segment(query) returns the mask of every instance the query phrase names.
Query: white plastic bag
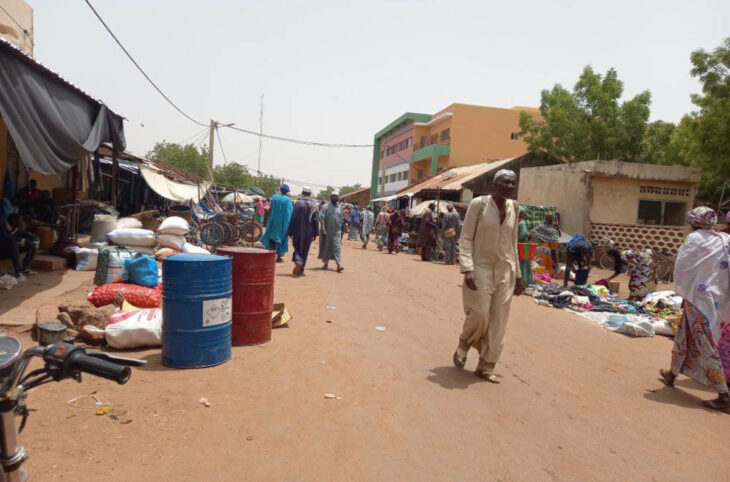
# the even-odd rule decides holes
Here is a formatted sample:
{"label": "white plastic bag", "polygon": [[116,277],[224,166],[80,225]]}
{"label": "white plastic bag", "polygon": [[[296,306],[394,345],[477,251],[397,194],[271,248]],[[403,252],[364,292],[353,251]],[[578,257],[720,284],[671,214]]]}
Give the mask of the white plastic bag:
{"label": "white plastic bag", "polygon": [[157,237],[157,241],[159,245],[163,247],[170,248],[180,251],[185,243],[185,239],[183,235],[169,234],[159,234]]}
{"label": "white plastic bag", "polygon": [[105,284],[112,283],[122,282],[126,278],[127,274],[125,267],[125,262],[128,258],[115,256],[111,256],[109,260],[106,279]]}
{"label": "white plastic bag", "polygon": [[184,218],[177,216],[170,216],[163,220],[159,227],[157,228],[157,232],[161,234],[184,235],[188,233],[190,229],[189,224]]}
{"label": "white plastic bag", "polygon": [[209,254],[211,253],[207,250],[201,247],[196,246],[192,244],[185,242],[182,247],[182,252],[185,253],[205,254]]}
{"label": "white plastic bag", "polygon": [[154,233],[150,230],[129,228],[131,229],[115,229],[107,234],[109,240],[116,244],[126,246],[142,246],[151,247],[156,244]]}
{"label": "white plastic bag", "polygon": [[109,323],[105,329],[105,336],[108,345],[114,348],[121,349],[128,349],[153,346],[161,346],[162,334],[162,309],[158,308],[127,312],[117,311],[110,318]]}
{"label": "white plastic bag", "polygon": [[97,266],[98,255],[99,253],[97,249],[85,248],[79,248],[75,250],[76,264],[75,271],[95,271]]}
{"label": "white plastic bag", "polygon": [[118,220],[116,224],[116,229],[142,229],[143,225],[141,221],[135,218],[128,217],[124,218]]}
{"label": "white plastic bag", "polygon": [[18,278],[17,280],[14,276],[7,274],[3,274],[0,278],[0,288],[7,289],[7,290],[11,289],[16,285],[18,284]]}

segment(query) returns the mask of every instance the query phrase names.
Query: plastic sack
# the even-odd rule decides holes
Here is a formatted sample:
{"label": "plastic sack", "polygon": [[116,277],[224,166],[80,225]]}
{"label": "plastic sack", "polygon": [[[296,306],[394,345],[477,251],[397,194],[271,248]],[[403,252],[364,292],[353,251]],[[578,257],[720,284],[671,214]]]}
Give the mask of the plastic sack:
{"label": "plastic sack", "polygon": [[124,280],[140,286],[153,288],[158,286],[158,265],[154,258],[146,256],[142,256],[137,258],[129,259],[124,260],[124,266],[126,273]]}
{"label": "plastic sack", "polygon": [[117,220],[115,229],[142,229],[143,225],[140,220],[135,218],[128,217]]}
{"label": "plastic sack", "polygon": [[183,235],[167,234],[159,234],[157,237],[157,241],[159,245],[163,247],[170,248],[180,251],[185,243],[185,239]]}
{"label": "plastic sack", "polygon": [[151,247],[156,244],[153,231],[142,229],[137,229],[131,228],[129,229],[116,229],[108,233],[107,236],[109,240],[116,244],[125,246],[129,245],[142,246],[147,246]]}
{"label": "plastic sack", "polygon": [[186,243],[183,244],[182,248],[182,252],[185,253],[206,254],[210,254],[210,252],[209,251],[205,249],[186,242]]}
{"label": "plastic sack", "polygon": [[116,216],[103,214],[98,214],[94,216],[90,236],[90,241],[93,243],[106,241],[108,233],[116,229],[117,220]]}
{"label": "plastic sack", "polygon": [[102,248],[99,252],[94,280],[94,285],[99,286],[107,283],[108,274],[110,261],[114,258],[132,258],[136,256],[135,252],[129,249],[120,247],[111,247],[109,248]]}
{"label": "plastic sack", "polygon": [[97,262],[99,253],[97,249],[85,248],[77,248],[75,251],[76,264],[75,269],[77,271],[95,271],[97,267]]}
{"label": "plastic sack", "polygon": [[108,345],[114,348],[121,349],[129,349],[153,346],[160,346],[162,338],[162,310],[158,308],[127,312],[117,311],[110,317],[109,322],[105,329],[105,337]]}
{"label": "plastic sack", "polygon": [[157,228],[157,232],[160,234],[183,235],[187,234],[190,229],[189,223],[181,217],[177,216],[170,216],[163,220],[159,227]]}
{"label": "plastic sack", "polygon": [[117,293],[121,293],[128,302],[140,308],[159,308],[161,304],[161,290],[154,288],[149,288],[132,284],[124,283],[109,283],[98,287],[91,293],[87,299],[92,304],[97,307],[113,304]]}

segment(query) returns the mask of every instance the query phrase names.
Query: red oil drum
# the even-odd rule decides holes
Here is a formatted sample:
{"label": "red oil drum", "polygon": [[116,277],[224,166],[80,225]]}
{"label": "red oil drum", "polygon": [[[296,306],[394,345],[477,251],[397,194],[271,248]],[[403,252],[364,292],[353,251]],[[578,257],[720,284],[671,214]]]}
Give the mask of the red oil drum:
{"label": "red oil drum", "polygon": [[216,255],[232,256],[232,346],[263,344],[271,340],[271,323],[273,306],[276,252],[263,249],[248,247],[221,247],[216,250]]}

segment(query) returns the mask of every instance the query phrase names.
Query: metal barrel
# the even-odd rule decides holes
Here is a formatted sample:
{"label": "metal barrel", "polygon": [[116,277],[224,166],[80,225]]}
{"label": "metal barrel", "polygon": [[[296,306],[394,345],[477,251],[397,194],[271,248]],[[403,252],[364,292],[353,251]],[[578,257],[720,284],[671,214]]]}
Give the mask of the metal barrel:
{"label": "metal barrel", "polygon": [[275,265],[276,253],[268,250],[248,247],[223,247],[216,250],[218,254],[231,256],[233,260],[233,301],[232,305],[233,313],[232,343],[234,346],[263,344],[271,340],[271,324],[274,294]]}
{"label": "metal barrel", "polygon": [[163,311],[162,345],[162,363],[167,366],[177,368],[199,368],[217,365],[228,361],[231,356],[231,281],[232,265],[231,258],[223,256],[199,254],[178,254],[164,258],[162,265],[163,279],[162,283]]}

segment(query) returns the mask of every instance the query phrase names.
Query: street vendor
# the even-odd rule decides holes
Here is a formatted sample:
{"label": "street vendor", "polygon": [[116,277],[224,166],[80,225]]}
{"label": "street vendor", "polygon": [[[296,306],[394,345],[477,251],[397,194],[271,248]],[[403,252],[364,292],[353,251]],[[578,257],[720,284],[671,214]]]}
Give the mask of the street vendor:
{"label": "street vendor", "polygon": [[615,267],[613,275],[606,279],[606,281],[611,281],[621,273],[625,266],[629,279],[629,284],[630,300],[641,300],[648,294],[656,290],[657,283],[658,283],[655,263],[652,257],[652,253],[650,249],[640,250],[624,250],[620,251],[612,249],[608,251],[608,255],[614,258]]}
{"label": "street vendor", "polygon": [[570,279],[571,270],[575,273],[575,279],[574,284],[578,286],[583,286],[587,284],[593,252],[592,244],[581,234],[576,234],[567,245],[567,258],[563,285],[567,287]]}
{"label": "street vendor", "polygon": [[537,250],[537,257],[541,260],[541,265],[544,269],[553,278],[555,277],[557,256],[556,256],[560,232],[555,226],[555,218],[554,213],[548,212],[545,216],[543,223],[534,227],[529,234],[530,240],[539,243]]}

